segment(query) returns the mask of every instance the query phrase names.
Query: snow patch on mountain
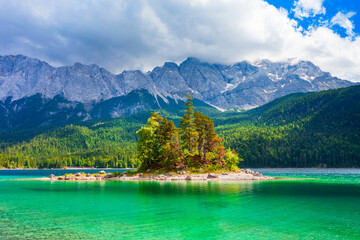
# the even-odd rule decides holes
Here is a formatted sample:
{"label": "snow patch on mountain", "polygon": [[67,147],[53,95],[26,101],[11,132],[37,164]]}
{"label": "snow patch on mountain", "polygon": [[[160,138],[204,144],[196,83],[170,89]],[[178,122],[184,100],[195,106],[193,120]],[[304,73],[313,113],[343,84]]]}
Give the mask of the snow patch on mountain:
{"label": "snow patch on mountain", "polygon": [[[160,99],[168,105],[170,99],[177,101],[186,99],[186,94],[190,93],[193,97],[206,102],[221,109],[243,108],[247,109],[262,105],[277,98],[291,93],[320,91],[329,89],[349,86],[355,84],[350,82],[333,77],[310,62],[293,59],[277,62],[272,62],[268,60],[260,60],[252,62],[244,61],[230,65],[210,64],[194,58],[188,58],[179,65],[168,61],[162,67],[157,67],[145,74],[138,70],[130,71],[125,71],[120,74],[116,75],[97,65],[84,65],[76,62],[73,66],[67,66],[56,68],[40,60],[18,55],[16,56],[0,56],[0,100],[4,100],[11,96],[12,101],[35,95],[39,93],[46,98],[52,98],[59,95],[70,101],[85,103],[99,102],[105,100],[126,95],[135,90],[145,89],[156,98],[158,105]],[[123,114],[121,109],[114,112],[114,116],[119,114]]]}

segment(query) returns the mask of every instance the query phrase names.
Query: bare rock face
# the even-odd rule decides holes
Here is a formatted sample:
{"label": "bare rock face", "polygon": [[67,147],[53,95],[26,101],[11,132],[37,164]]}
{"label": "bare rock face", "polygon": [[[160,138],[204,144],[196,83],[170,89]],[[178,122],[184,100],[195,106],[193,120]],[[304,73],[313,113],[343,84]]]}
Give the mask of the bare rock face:
{"label": "bare rock face", "polygon": [[99,174],[106,174],[106,172],[102,170],[103,171],[99,171]]}
{"label": "bare rock face", "polygon": [[84,65],[76,62],[73,66],[68,66],[56,68],[43,61],[20,55],[15,56],[0,56],[0,100],[4,100],[10,97],[12,101],[39,94],[46,98],[53,98],[59,94],[69,101],[83,103],[97,102],[127,95],[132,91],[142,89],[146,90],[157,99],[162,98],[167,103],[167,97],[175,100],[184,99],[189,92],[193,97],[224,109],[235,108],[250,108],[262,105],[275,99],[295,92],[311,92],[349,86],[354,84],[334,77],[308,61],[297,61],[290,60],[279,62],[272,62],[268,60],[263,60],[252,63],[245,61],[230,65],[211,64],[194,58],[189,58],[179,65],[169,62],[165,63],[162,67],[157,67],[148,73],[143,73],[139,70],[129,71],[116,75],[96,65]]}
{"label": "bare rock face", "polygon": [[190,181],[192,180],[192,178],[189,174],[188,176],[186,176],[185,180]]}
{"label": "bare rock face", "polygon": [[49,178],[51,179],[56,177],[55,176],[54,174],[50,174]]}
{"label": "bare rock face", "polygon": [[80,173],[76,173],[75,176],[78,177],[82,176],[82,174]]}

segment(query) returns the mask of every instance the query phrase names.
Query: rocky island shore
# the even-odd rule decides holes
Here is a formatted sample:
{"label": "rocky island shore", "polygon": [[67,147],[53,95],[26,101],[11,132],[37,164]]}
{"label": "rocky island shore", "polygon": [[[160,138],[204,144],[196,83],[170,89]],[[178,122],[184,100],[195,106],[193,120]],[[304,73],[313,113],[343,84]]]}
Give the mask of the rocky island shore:
{"label": "rocky island shore", "polygon": [[239,170],[235,172],[211,173],[193,173],[182,171],[161,174],[153,173],[142,173],[136,174],[126,173],[107,173],[104,171],[100,171],[95,174],[81,172],[74,174],[67,174],[63,176],[56,176],[52,174],[47,178],[32,179],[30,180],[61,181],[110,181],[176,181],[235,181],[258,180],[272,180],[276,178],[272,177],[269,177],[253,171],[249,169],[244,170]]}

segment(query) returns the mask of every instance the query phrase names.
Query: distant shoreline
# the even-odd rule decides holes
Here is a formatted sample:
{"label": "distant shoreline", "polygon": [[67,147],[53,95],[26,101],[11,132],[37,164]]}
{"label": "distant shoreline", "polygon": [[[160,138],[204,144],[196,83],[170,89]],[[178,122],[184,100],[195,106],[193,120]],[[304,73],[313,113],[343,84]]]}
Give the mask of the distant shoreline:
{"label": "distant shoreline", "polygon": [[[74,169],[54,168],[0,168],[0,172],[2,170],[128,170],[137,169],[135,168],[87,168],[81,169],[83,168]],[[252,169],[360,169],[360,167],[335,167],[327,168],[309,167],[288,167],[284,168],[280,167],[270,167],[272,168],[266,167],[256,167]]]}
{"label": "distant shoreline", "polygon": [[54,168],[0,168],[0,172],[2,170],[126,170],[137,169],[135,168],[78,168],[74,169]]}

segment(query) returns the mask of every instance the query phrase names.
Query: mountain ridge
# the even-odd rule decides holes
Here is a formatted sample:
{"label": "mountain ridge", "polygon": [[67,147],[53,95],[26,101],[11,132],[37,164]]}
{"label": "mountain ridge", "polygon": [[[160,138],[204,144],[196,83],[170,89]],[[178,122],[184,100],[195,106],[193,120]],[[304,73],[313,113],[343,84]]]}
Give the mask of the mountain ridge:
{"label": "mountain ridge", "polygon": [[126,95],[134,90],[145,89],[156,98],[162,98],[166,103],[170,97],[176,101],[180,99],[184,100],[187,93],[200,100],[222,109],[242,108],[247,109],[257,107],[277,98],[296,92],[312,92],[354,85],[354,83],[334,77],[308,61],[290,62],[292,61],[274,62],[267,60],[262,60],[251,63],[247,61],[239,62],[231,65],[213,64],[207,63],[195,58],[190,57],[178,65],[172,62],[165,62],[163,66],[155,67],[152,71],[145,73],[138,70],[124,71],[119,74],[114,74],[95,64],[87,65],[76,63],[71,66],[65,66],[56,68],[45,62],[35,58],[31,58],[21,55],[0,56],[0,99],[4,100],[11,96],[13,101],[40,93],[46,98],[52,98],[58,95],[63,95],[68,101],[75,101],[83,103],[96,102]]}
{"label": "mountain ridge", "polygon": [[[45,98],[42,94],[38,93],[30,97],[26,97],[12,101],[10,97],[0,102],[0,130],[29,129],[53,127],[84,122],[91,120],[98,120],[116,118],[132,115],[139,112],[151,110],[156,111],[163,109],[169,111],[174,112],[183,110],[183,100],[175,100],[171,98],[157,98],[144,89],[134,90],[125,95],[104,100],[98,102],[82,103],[78,101],[69,101],[62,95],[57,95],[53,98]],[[199,100],[195,100],[195,104],[199,107],[205,108],[209,111],[218,111],[214,107]]]}

